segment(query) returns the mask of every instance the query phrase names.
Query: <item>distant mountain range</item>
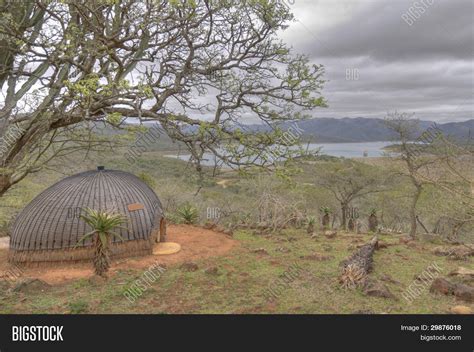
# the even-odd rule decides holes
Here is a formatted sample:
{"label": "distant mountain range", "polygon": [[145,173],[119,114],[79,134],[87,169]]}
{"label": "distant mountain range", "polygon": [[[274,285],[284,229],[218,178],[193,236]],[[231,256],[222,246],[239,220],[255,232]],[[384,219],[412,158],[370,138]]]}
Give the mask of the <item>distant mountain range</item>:
{"label": "distant mountain range", "polygon": [[[305,141],[310,141],[318,143],[348,143],[384,141],[395,141],[397,136],[384,124],[384,119],[378,118],[371,118],[357,117],[355,118],[316,118],[296,122],[298,129],[302,131],[302,136]],[[471,136],[474,137],[474,119],[460,122],[437,123],[438,128],[446,135],[458,140],[465,140]],[[248,125],[242,124],[234,128],[240,128],[244,131],[264,131],[271,130],[269,126],[261,124],[252,124]],[[419,134],[426,130],[436,122],[431,121],[419,121]],[[284,130],[288,130],[291,126],[295,127],[295,122],[284,122],[279,125]],[[193,126],[185,128],[185,131],[190,132],[195,131],[197,127]],[[151,122],[145,125],[151,125]]]}
{"label": "distant mountain range", "polygon": [[[356,117],[358,118],[343,118],[339,119],[333,118],[317,118],[297,122],[298,128],[302,130],[303,137],[312,141],[320,143],[328,143],[333,142],[338,143],[361,142],[386,141],[392,141],[396,139],[396,135],[384,125],[384,119]],[[456,139],[466,139],[470,136],[474,136],[474,119],[465,121],[445,123],[437,123],[438,128],[442,131],[444,135],[452,137]],[[424,131],[435,123],[431,121],[419,121],[420,133]],[[266,130],[270,128],[262,125],[247,125],[244,129],[251,130]],[[283,130],[287,129],[292,126],[293,122],[285,122],[280,125]]]}

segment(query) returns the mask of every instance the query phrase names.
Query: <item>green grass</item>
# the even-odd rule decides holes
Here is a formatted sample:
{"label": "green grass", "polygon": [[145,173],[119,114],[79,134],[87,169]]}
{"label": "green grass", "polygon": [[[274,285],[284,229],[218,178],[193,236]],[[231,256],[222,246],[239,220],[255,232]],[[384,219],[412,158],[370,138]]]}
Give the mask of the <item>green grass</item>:
{"label": "green grass", "polygon": [[[85,278],[50,287],[46,292],[27,295],[13,292],[5,293],[0,303],[0,313],[138,313],[147,314],[192,313],[349,313],[368,311],[375,313],[445,313],[454,305],[461,304],[452,297],[429,293],[428,289],[412,303],[405,302],[401,294],[417,275],[435,261],[443,270],[443,275],[460,265],[472,268],[472,261],[454,261],[431,254],[432,244],[419,242],[416,249],[398,243],[398,239],[390,236],[381,236],[385,242],[397,244],[376,252],[374,259],[374,271],[369,275],[376,280],[386,273],[401,284],[384,283],[398,299],[386,299],[365,296],[360,290],[344,290],[339,286],[338,277],[340,271],[339,262],[353,252],[347,248],[358,236],[364,241],[370,240],[370,235],[351,235],[339,234],[334,240],[323,237],[311,240],[304,230],[289,230],[281,234],[265,237],[242,231],[236,233],[235,237],[242,245],[225,256],[198,261],[199,270],[192,272],[183,271],[178,265],[171,266],[132,304],[122,294],[131,283],[142,275],[143,270],[123,270],[116,273],[107,282],[91,282]],[[269,301],[263,291],[294,263],[304,270],[274,301]],[[333,256],[329,261],[319,261],[300,258],[315,253]],[[205,269],[215,265],[219,270],[217,275],[205,273]],[[265,248],[268,255],[251,252],[259,248]]]}

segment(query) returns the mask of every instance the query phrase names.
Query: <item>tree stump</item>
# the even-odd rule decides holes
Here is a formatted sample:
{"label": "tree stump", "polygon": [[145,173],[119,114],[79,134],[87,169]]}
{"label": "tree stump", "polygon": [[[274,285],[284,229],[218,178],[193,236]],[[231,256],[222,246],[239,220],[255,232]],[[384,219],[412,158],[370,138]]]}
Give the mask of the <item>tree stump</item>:
{"label": "tree stump", "polygon": [[341,266],[343,267],[340,281],[343,287],[350,288],[362,287],[366,284],[367,274],[372,270],[373,260],[373,254],[377,246],[378,240],[377,235],[368,243],[363,245],[347,259],[341,262]]}

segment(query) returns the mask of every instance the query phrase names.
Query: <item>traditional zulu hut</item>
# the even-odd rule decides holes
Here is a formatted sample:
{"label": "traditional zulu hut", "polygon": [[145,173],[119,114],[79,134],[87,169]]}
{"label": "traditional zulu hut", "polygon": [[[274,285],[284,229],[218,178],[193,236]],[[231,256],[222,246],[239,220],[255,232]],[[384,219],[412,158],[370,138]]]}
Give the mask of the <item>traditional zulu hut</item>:
{"label": "traditional zulu hut", "polygon": [[90,260],[93,256],[92,241],[88,240],[78,243],[79,239],[92,230],[81,218],[81,213],[87,208],[124,214],[128,220],[123,229],[115,229],[116,233],[120,234],[124,241],[115,237],[110,247],[112,257],[121,257],[151,254],[153,249],[153,242],[164,241],[165,229],[162,206],[155,192],[137,177],[129,173],[115,170],[106,170],[101,166],[96,170],[84,172],[65,178],[39,194],[16,218],[10,230],[10,246],[9,261],[19,263],[31,263]]}

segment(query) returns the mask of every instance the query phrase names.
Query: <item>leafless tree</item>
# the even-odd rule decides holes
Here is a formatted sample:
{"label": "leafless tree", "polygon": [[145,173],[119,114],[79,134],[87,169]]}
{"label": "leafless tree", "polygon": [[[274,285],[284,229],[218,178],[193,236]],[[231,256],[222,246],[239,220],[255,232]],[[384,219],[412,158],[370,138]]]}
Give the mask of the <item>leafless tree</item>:
{"label": "leafless tree", "polygon": [[452,235],[455,237],[460,228],[473,221],[474,207],[472,190],[474,181],[472,167],[474,160],[474,152],[472,140],[452,140],[449,136],[445,136],[435,123],[426,130],[421,131],[418,120],[405,113],[390,113],[386,121],[387,125],[396,133],[400,151],[398,158],[404,163],[405,167],[401,174],[409,178],[415,189],[410,208],[410,237],[416,237],[417,221],[422,225],[417,216],[417,203],[425,187],[429,185],[442,192],[451,203],[451,207],[456,206],[455,215],[447,216],[453,224]]}
{"label": "leafless tree", "polygon": [[394,132],[396,136],[396,142],[399,148],[397,159],[401,160],[405,166],[402,171],[397,171],[397,173],[408,178],[415,189],[411,196],[410,213],[410,229],[409,233],[410,237],[415,238],[417,230],[417,205],[420,197],[423,191],[423,186],[429,183],[420,176],[422,172],[429,172],[429,166],[432,166],[435,162],[434,158],[425,156],[421,149],[427,145],[418,145],[414,143],[420,136],[419,120],[413,118],[413,116],[407,113],[392,112],[394,113],[389,113],[385,121],[386,126]]}

